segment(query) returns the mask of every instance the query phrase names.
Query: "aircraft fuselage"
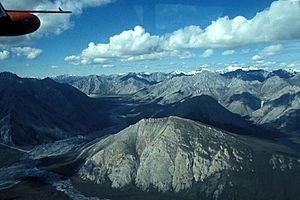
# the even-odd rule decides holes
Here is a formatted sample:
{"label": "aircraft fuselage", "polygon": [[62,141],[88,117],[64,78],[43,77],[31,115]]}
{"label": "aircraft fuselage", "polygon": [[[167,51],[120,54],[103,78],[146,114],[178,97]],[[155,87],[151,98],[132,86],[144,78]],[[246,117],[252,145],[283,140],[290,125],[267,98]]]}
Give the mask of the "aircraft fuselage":
{"label": "aircraft fuselage", "polygon": [[7,12],[8,17],[0,17],[0,36],[16,36],[28,34],[33,32],[39,29],[41,23],[38,17],[31,13],[27,12]]}

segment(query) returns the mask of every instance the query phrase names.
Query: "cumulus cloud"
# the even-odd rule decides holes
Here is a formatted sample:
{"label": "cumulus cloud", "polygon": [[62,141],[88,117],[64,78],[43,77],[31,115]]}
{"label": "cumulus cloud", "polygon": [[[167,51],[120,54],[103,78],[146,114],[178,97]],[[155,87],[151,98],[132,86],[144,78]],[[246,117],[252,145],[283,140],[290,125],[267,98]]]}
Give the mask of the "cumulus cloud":
{"label": "cumulus cloud", "polygon": [[233,48],[249,44],[289,40],[300,38],[300,0],[280,0],[272,3],[270,8],[258,13],[251,19],[247,19],[242,16],[238,16],[232,19],[226,16],[218,19],[203,30],[198,26],[190,26],[173,32],[170,37],[167,37],[164,46],[167,48]]}
{"label": "cumulus cloud", "polygon": [[183,59],[185,58],[189,58],[194,55],[187,51],[169,50],[163,49],[160,45],[162,41],[162,38],[158,36],[153,36],[148,33],[141,26],[137,26],[132,30],[127,30],[117,35],[110,37],[108,44],[102,43],[96,44],[93,42],[89,43],[88,47],[82,51],[80,56],[73,55],[65,57],[65,60],[73,64],[101,64],[113,60],[129,61],[150,60],[158,59],[171,56],[175,56]]}
{"label": "cumulus cloud", "polygon": [[161,50],[159,44],[161,39],[157,36],[151,36],[148,32],[147,34],[141,26],[137,26],[132,30],[125,31],[118,35],[111,37],[108,44],[96,44],[92,42],[89,44],[87,49],[83,50],[82,57],[88,61],[88,58],[93,57],[97,58],[110,59],[117,58],[132,59],[136,56],[153,54],[151,53],[155,52],[159,57],[159,53],[163,51]]}
{"label": "cumulus cloud", "polygon": [[5,60],[9,58],[10,56],[10,52],[6,50],[5,50],[1,52],[0,50],[0,61],[3,60]]}
{"label": "cumulus cloud", "polygon": [[222,55],[227,56],[228,55],[232,55],[236,53],[235,50],[225,50],[222,54]]}
{"label": "cumulus cloud", "polygon": [[200,56],[200,57],[205,58],[207,58],[213,55],[214,54],[214,50],[212,49],[208,49],[204,51]]}
{"label": "cumulus cloud", "polygon": [[265,47],[264,49],[257,54],[252,57],[252,60],[256,61],[260,61],[267,57],[272,56],[278,54],[282,51],[283,48],[281,44],[276,44],[278,45],[273,45]]}
{"label": "cumulus cloud", "polygon": [[259,55],[254,55],[252,58],[252,60],[257,61],[263,60],[263,58]]}
{"label": "cumulus cloud", "polygon": [[[214,48],[223,48],[232,49],[223,52],[223,55],[229,55],[235,53],[233,49],[239,47],[251,44],[264,43],[274,43],[286,40],[300,39],[300,0],[280,0],[272,3],[269,8],[257,13],[252,19],[247,19],[242,16],[238,16],[232,19],[225,17],[220,18],[204,29],[198,26],[189,26],[161,36],[152,35],[148,33],[141,27],[137,26],[132,30],[128,30],[121,33],[110,38],[108,43],[97,43],[91,42],[86,49],[84,49],[80,55],[67,56],[65,60],[77,64],[94,64],[117,60],[126,61],[130,61],[152,59],[158,59],[170,56],[176,56],[182,58],[187,58],[193,55],[187,50],[198,48],[208,49],[203,53],[202,57],[208,57],[212,55]],[[260,60],[264,57],[269,56],[268,53],[261,53],[252,58],[255,60]],[[245,50],[244,54],[250,52]]]}
{"label": "cumulus cloud", "polygon": [[24,56],[28,59],[31,60],[35,59],[42,54],[43,51],[40,49],[28,47],[14,47],[16,48],[12,48],[11,51],[17,56]]}
{"label": "cumulus cloud", "polygon": [[277,44],[279,45],[273,45],[265,47],[260,53],[260,55],[265,56],[270,56],[275,55],[279,53],[280,53],[283,48],[281,44]]}
{"label": "cumulus cloud", "polygon": [[71,15],[80,15],[85,8],[100,6],[107,4],[112,2],[114,0],[84,0],[80,1],[70,0],[46,0],[42,1],[32,0],[21,1],[17,0],[2,0],[1,2],[6,9],[19,9],[42,10],[58,10],[59,6],[65,10],[70,10],[74,13],[70,14],[51,15],[43,14],[37,14],[41,21],[41,25],[40,29],[36,32],[29,35],[22,36],[16,37],[6,37],[0,39],[0,47],[17,46],[23,44],[28,44],[34,40],[43,36],[51,34],[59,34],[66,30],[71,29],[74,25],[71,19]]}
{"label": "cumulus cloud", "polygon": [[74,55],[70,56],[65,57],[65,59],[63,60],[68,61],[80,60],[80,57],[79,56],[75,56]]}

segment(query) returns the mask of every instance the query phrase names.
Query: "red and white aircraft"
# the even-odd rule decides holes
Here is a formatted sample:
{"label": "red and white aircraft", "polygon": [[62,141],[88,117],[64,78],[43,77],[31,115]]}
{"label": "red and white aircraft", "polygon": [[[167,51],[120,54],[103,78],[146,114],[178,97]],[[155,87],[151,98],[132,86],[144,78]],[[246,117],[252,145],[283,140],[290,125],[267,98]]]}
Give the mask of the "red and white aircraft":
{"label": "red and white aircraft", "polygon": [[39,29],[41,23],[38,17],[31,13],[72,13],[69,11],[63,11],[60,7],[58,11],[54,11],[32,10],[5,10],[1,3],[0,4],[0,36],[16,36],[28,34],[33,32]]}

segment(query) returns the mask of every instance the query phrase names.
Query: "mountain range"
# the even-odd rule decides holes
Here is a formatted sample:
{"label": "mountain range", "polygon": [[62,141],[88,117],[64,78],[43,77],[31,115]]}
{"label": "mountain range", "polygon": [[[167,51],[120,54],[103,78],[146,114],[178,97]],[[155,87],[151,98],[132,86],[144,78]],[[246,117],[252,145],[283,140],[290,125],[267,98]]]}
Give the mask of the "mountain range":
{"label": "mountain range", "polygon": [[167,74],[159,72],[154,73],[132,73],[116,75],[106,75],[108,76],[103,75],[99,76],[95,75],[85,76],[87,77],[75,76],[71,76],[65,75],[54,77],[53,79],[58,82],[62,83],[66,83],[71,85],[85,93],[85,94],[95,96],[114,95],[131,94],[136,92],[145,87],[164,81],[173,77],[184,75],[185,74],[181,74],[173,73]]}
{"label": "mountain range", "polygon": [[[287,128],[288,121],[291,117],[297,120],[298,118],[297,114],[300,107],[297,96],[300,91],[300,83],[299,74],[281,70],[277,70],[270,72],[262,70],[255,70],[249,71],[239,70],[231,72],[223,73],[212,72],[203,70],[195,73],[182,73],[184,72],[151,74],[145,73],[131,73],[123,75],[105,76],[72,77],[70,81],[68,76],[60,77],[56,77],[54,80],[72,85],[85,93],[89,95],[103,96],[110,95],[126,95],[135,101],[147,103],[153,103],[161,105],[169,105],[192,97],[204,95],[210,96],[229,111],[251,120],[256,124],[290,133],[300,133],[299,127],[295,126]],[[275,107],[269,106],[274,102],[282,101],[285,97],[290,95],[296,97],[291,99],[288,105],[283,102]]]}
{"label": "mountain range", "polygon": [[72,136],[72,135],[89,133],[103,128],[109,126],[109,122],[106,117],[108,108],[103,101],[89,98],[83,93],[69,85],[58,83],[49,78],[41,80],[29,78],[20,78],[12,73],[0,73],[0,128],[0,141],[5,144],[28,145],[40,144]]}
{"label": "mountain range", "polygon": [[279,70],[269,72],[262,70],[247,71],[241,70],[223,73],[202,70],[188,73],[183,72],[161,73],[133,73],[113,75],[70,76],[66,75],[43,79],[21,78],[14,74],[6,72],[0,73],[0,164],[0,199],[29,199],[44,199],[46,194],[58,195],[63,199],[182,199],[228,199],[259,200],[272,199],[277,200],[288,199],[297,200],[300,195],[300,145],[299,141],[300,131],[299,121],[300,111],[300,74]]}

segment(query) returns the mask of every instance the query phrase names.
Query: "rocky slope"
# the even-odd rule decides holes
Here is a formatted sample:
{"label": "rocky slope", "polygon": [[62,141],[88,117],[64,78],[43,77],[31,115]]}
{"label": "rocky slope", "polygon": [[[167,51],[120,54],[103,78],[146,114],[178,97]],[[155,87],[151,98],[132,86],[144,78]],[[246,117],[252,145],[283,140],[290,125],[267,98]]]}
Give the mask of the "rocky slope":
{"label": "rocky slope", "polygon": [[140,91],[136,93],[134,97],[141,100],[148,101],[159,100],[160,103],[165,104],[177,102],[187,97],[192,96],[207,95],[212,97],[218,99],[217,97],[224,97],[224,87],[226,87],[227,79],[216,73],[205,71],[204,72],[196,74],[192,76],[185,76],[175,77],[171,79],[165,81],[149,87],[145,90]]}
{"label": "rocky slope", "polygon": [[82,152],[81,157],[86,159],[79,173],[83,179],[92,181],[98,184],[110,183],[112,188],[122,188],[130,186],[134,186],[143,191],[176,192],[179,198],[192,199],[202,198],[210,199],[297,199],[300,195],[300,184],[299,180],[300,158],[289,150],[269,142],[257,140],[253,138],[246,138],[221,131],[203,124],[176,117],[157,119],[145,119],[115,135],[109,136],[88,147]]}
{"label": "rocky slope", "polygon": [[300,86],[300,73],[297,73],[295,76],[290,79],[289,78],[289,82],[293,85]]}
{"label": "rocky slope", "polygon": [[88,95],[100,96],[109,95],[113,95],[132,94],[151,85],[161,82],[176,76],[180,76],[183,74],[167,74],[159,72],[154,73],[132,73],[117,75],[109,75],[107,76],[103,75],[99,76],[95,75],[91,75],[86,77],[74,76],[60,76],[52,78],[56,81],[69,84],[73,86]]}
{"label": "rocky slope", "polygon": [[272,138],[276,137],[276,134],[274,130],[271,130],[271,125],[269,131],[261,127],[255,125],[250,121],[238,115],[231,112],[218,103],[214,98],[204,95],[188,98],[184,99],[178,102],[170,104],[162,105],[154,103],[142,104],[124,113],[124,117],[128,122],[130,124],[136,123],[138,121],[144,118],[160,118],[172,116],[176,116],[200,122],[228,131],[238,134],[249,135],[256,136],[261,138],[265,137]]}
{"label": "rocky slope", "polygon": [[[300,108],[299,100],[297,95],[300,91],[298,80],[298,74],[289,79],[280,78],[280,77],[276,75],[268,77],[261,82],[257,80],[244,80],[238,77],[230,77],[222,76],[218,74],[210,72],[205,72],[190,76],[176,77],[149,87],[136,93],[134,99],[146,102],[152,101],[161,104],[170,104],[178,102],[184,99],[202,95],[207,95],[212,97],[218,101],[219,103],[230,111],[245,117],[251,118],[256,124],[269,126],[270,122],[282,118],[279,123],[270,123],[275,128],[283,131],[287,128],[285,124],[280,122],[288,121],[290,114],[290,110],[297,112]],[[294,103],[285,104],[283,103],[272,108],[272,101],[281,101],[287,96],[295,96]],[[294,126],[291,132],[300,133],[300,129]],[[271,112],[273,108],[283,112]],[[269,118],[264,120],[263,117]],[[264,113],[261,115],[258,113]]]}
{"label": "rocky slope", "polygon": [[85,94],[66,84],[60,84],[48,78],[43,80],[22,78],[10,73],[0,73],[0,142],[8,144],[27,145],[38,144],[55,140],[75,134],[84,134],[87,132],[98,130],[109,125],[106,115],[108,108],[103,101],[88,98]]}
{"label": "rocky slope", "polygon": [[262,82],[273,76],[277,76],[284,79],[288,79],[292,78],[295,74],[294,72],[290,72],[280,69],[272,71],[271,72],[260,69],[261,70],[250,70],[246,71],[246,70],[239,69],[234,71],[223,73],[222,76],[229,78],[236,78],[247,81],[252,81],[256,80]]}
{"label": "rocky slope", "polygon": [[300,114],[300,92],[296,93],[287,93],[273,100],[266,102],[264,106],[260,109],[256,111],[251,115],[253,120],[260,124],[264,124],[265,126],[274,127],[284,132],[291,133],[300,133]]}
{"label": "rocky slope", "polygon": [[131,73],[123,75],[107,76],[71,77],[66,77],[56,78],[56,80],[70,84],[89,95],[129,95],[134,100],[148,104],[153,103],[160,105],[169,105],[177,103],[185,99],[203,95],[209,96],[215,99],[224,107],[231,112],[250,119],[256,124],[277,129],[289,133],[300,133],[300,129],[297,126],[287,127],[288,120],[299,112],[300,106],[297,99],[293,103],[272,107],[274,101],[279,101],[285,97],[290,95],[298,97],[296,94],[300,92],[300,87],[299,74],[294,73],[283,70],[277,70],[270,72],[262,70],[255,70],[249,71],[237,70],[235,71],[222,74],[206,71],[199,71],[196,73],[186,73],[176,72],[168,74],[160,73]]}
{"label": "rocky slope", "polygon": [[224,73],[224,74],[221,75],[228,78],[237,78],[246,81],[252,81],[256,80],[262,82],[269,78],[267,77],[273,75],[268,72],[263,70],[253,70],[245,71],[241,69],[240,69],[233,71]]}

